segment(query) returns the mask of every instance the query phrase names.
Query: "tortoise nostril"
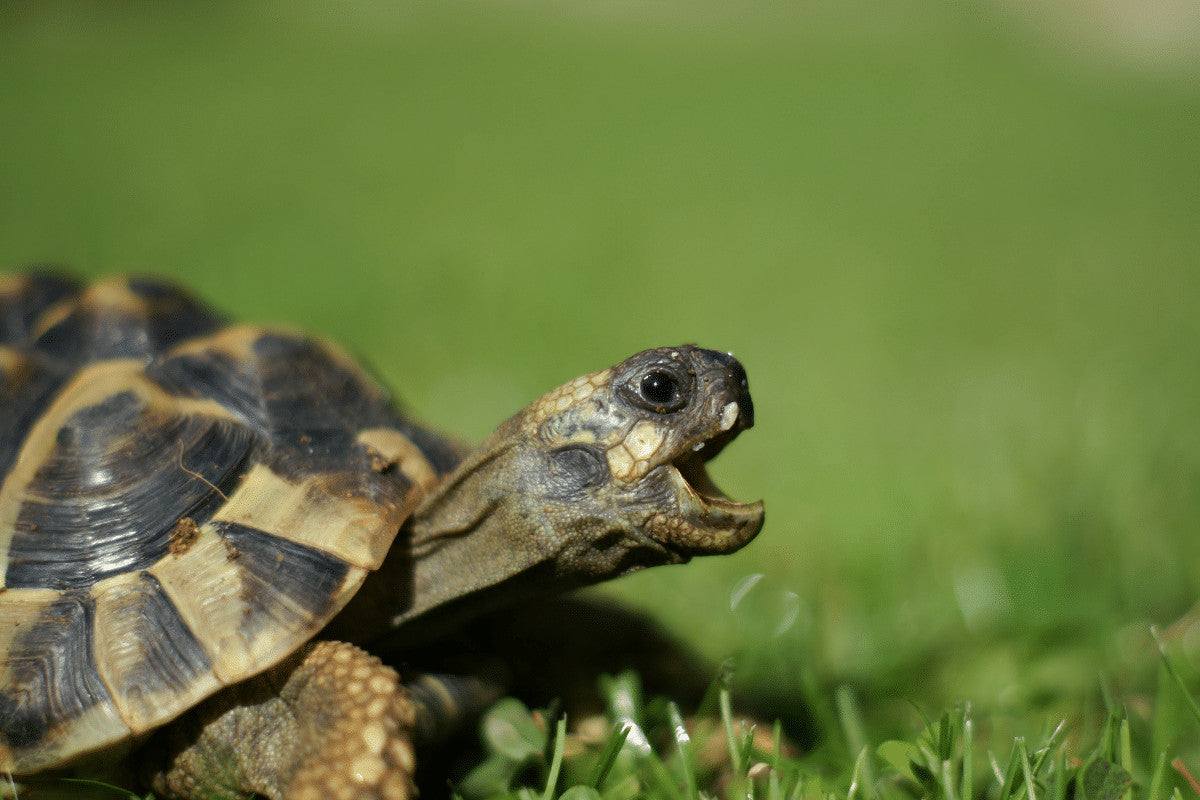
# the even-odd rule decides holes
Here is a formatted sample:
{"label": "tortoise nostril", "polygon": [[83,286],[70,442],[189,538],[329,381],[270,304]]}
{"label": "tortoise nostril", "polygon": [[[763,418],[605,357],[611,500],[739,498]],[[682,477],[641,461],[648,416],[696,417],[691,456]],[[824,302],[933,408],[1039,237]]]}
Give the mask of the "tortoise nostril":
{"label": "tortoise nostril", "polygon": [[751,428],[754,423],[754,410],[749,390],[747,374],[741,363],[730,353],[711,350],[698,350],[697,354],[701,362],[705,376],[704,380],[718,380],[724,383],[728,401],[736,402],[740,410],[738,425],[740,429]]}
{"label": "tortoise nostril", "polygon": [[753,427],[754,423],[754,409],[752,400],[749,392],[747,380],[743,377],[740,383],[737,402],[741,410],[741,419],[745,428]]}

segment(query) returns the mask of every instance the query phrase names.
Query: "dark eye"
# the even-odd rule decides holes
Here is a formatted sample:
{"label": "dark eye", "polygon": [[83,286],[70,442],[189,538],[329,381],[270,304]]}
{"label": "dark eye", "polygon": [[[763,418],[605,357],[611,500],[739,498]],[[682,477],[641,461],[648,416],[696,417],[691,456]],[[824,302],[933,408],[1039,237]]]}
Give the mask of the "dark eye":
{"label": "dark eye", "polygon": [[679,392],[679,387],[675,378],[666,372],[658,371],[653,371],[643,377],[640,384],[640,392],[647,401],[657,406],[666,406],[676,399]]}

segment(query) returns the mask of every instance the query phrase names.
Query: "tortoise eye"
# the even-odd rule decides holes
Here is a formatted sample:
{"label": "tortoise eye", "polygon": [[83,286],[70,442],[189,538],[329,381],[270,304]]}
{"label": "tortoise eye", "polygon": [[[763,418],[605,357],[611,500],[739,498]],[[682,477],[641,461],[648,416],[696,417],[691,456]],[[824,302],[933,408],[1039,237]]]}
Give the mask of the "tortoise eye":
{"label": "tortoise eye", "polygon": [[678,384],[674,377],[667,373],[660,371],[653,371],[643,377],[640,384],[640,392],[645,399],[655,405],[667,405],[675,398],[679,390]]}
{"label": "tortoise eye", "polygon": [[656,352],[650,351],[650,355],[660,357],[641,359],[642,363],[631,364],[628,372],[620,378],[615,387],[620,397],[632,406],[657,414],[667,414],[677,412],[689,405],[694,389],[694,375],[684,364],[668,363]]}
{"label": "tortoise eye", "polygon": [[656,413],[667,413],[677,411],[686,405],[688,400],[688,389],[678,376],[669,371],[661,369],[653,369],[642,375],[636,384],[637,389],[635,394],[639,404]]}

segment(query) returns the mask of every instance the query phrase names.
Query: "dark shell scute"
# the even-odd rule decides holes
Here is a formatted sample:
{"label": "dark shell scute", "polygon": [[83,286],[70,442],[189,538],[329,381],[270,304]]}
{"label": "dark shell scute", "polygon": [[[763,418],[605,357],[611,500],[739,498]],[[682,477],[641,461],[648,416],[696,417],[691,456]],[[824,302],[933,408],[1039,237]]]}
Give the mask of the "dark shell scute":
{"label": "dark shell scute", "polygon": [[362,473],[369,459],[355,440],[359,431],[373,427],[408,428],[391,406],[387,395],[360,371],[340,362],[322,345],[310,339],[270,332],[255,338],[252,357],[239,357],[215,348],[179,354],[149,365],[146,375],[172,393],[214,400],[255,429],[270,446],[262,455],[266,464],[283,477],[299,480],[314,474]]}
{"label": "dark shell scute", "polygon": [[438,471],[448,472],[461,456],[447,442],[413,424],[396,409],[387,393],[363,373],[351,368],[331,357],[329,351],[314,341],[267,333],[256,342],[255,350],[259,358],[264,406],[273,423],[271,437],[280,445],[270,462],[273,469],[283,475],[296,477],[314,471],[365,476],[361,468],[366,451],[354,441],[359,430],[379,427],[397,429],[410,439]]}
{"label": "dark shell scute", "polygon": [[245,525],[223,521],[211,523],[225,541],[243,576],[244,586],[243,597],[251,611],[246,618],[252,624],[278,624],[297,619],[310,619],[326,613],[349,568],[346,563],[320,550],[267,533]]}
{"label": "dark shell scute", "polygon": [[36,622],[19,634],[7,654],[9,679],[0,692],[0,735],[12,750],[34,746],[54,727],[78,718],[97,705],[111,704],[111,696],[98,671],[92,645],[94,605],[90,597],[75,593],[66,593],[46,607]]}
{"label": "dark shell scute", "polygon": [[363,387],[362,373],[332,359],[329,351],[313,340],[266,332],[255,341],[254,350],[263,373],[262,382],[265,394],[277,420],[305,428],[329,424],[330,414],[346,414],[366,427],[390,423],[391,419],[387,412],[387,397],[376,387]]}
{"label": "dark shell scute", "polygon": [[207,312],[184,295],[176,293],[147,301],[137,308],[78,305],[66,316],[44,331],[33,344],[36,348],[66,362],[77,365],[106,359],[131,358],[148,362],[163,349],[184,340],[214,331],[224,323],[219,317]]}
{"label": "dark shell scute", "polygon": [[[169,697],[178,692],[187,692],[196,680],[205,677],[211,668],[211,662],[204,648],[191,631],[157,579],[151,573],[137,573],[137,581],[125,587],[116,598],[109,599],[108,623],[113,629],[109,636],[116,638],[119,647],[137,649],[134,663],[115,674],[109,669],[113,692],[142,704],[152,703],[156,697]],[[103,617],[103,610],[97,610],[97,617]]]}
{"label": "dark shell scute", "polygon": [[269,436],[270,430],[266,410],[263,404],[259,379],[252,365],[242,363],[232,355],[216,350],[203,350],[161,359],[149,365],[146,371],[147,376],[168,392],[179,396],[212,399],[253,428],[263,437]]}
{"label": "dark shell scute", "polygon": [[30,329],[41,314],[50,306],[77,293],[81,287],[78,281],[65,276],[48,273],[32,273],[21,280],[19,289],[12,293],[0,293],[0,344],[20,342],[28,338]]}
{"label": "dark shell scute", "polygon": [[[128,279],[128,287],[136,295],[144,299],[154,301],[169,300],[173,302],[186,298],[176,285],[151,277],[133,276]],[[193,301],[192,305],[196,305]]]}
{"label": "dark shell scute", "polygon": [[148,568],[167,553],[170,533],[180,517],[189,517],[200,525],[208,520],[238,479],[243,464],[255,441],[251,431],[229,420],[202,416],[170,416],[146,408],[138,394],[120,392],[99,403],[76,412],[58,432],[54,446],[28,486],[15,523],[5,584],[11,588],[84,588],[117,573]]}
{"label": "dark shell scute", "polygon": [[43,332],[34,343],[37,349],[57,359],[75,365],[111,358],[128,358],[149,359],[151,351],[151,343],[143,320],[136,314],[113,310],[98,311],[77,306],[64,318]]}
{"label": "dark shell scute", "polygon": [[147,279],[132,279],[129,283],[130,290],[145,302],[147,310],[144,323],[154,352],[158,353],[186,340],[214,332],[226,324],[227,320],[176,287]]}
{"label": "dark shell scute", "polygon": [[[45,408],[69,376],[69,368],[38,353],[0,348],[0,364],[8,363],[7,368],[0,367],[0,431],[0,476],[6,475],[13,465],[24,439]],[[10,354],[8,360],[2,357]]]}

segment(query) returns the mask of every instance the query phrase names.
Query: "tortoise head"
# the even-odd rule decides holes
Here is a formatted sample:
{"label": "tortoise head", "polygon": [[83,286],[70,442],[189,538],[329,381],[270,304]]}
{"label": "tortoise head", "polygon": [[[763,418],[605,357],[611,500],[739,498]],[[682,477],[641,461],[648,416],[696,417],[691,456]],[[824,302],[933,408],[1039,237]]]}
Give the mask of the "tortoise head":
{"label": "tortoise head", "polygon": [[729,499],[710,481],[704,465],[742,430],[753,426],[753,408],[744,369],[732,355],[686,346],[643,351],[610,369],[578,378],[533,403],[517,419],[536,456],[529,460],[522,487],[540,515],[577,542],[588,541],[585,549],[568,546],[576,566],[607,575],[657,563],[684,561],[692,555],[733,552],[753,538],[763,523],[762,503],[742,504]]}
{"label": "tortoise head", "polygon": [[610,368],[578,378],[543,396],[503,424],[437,488],[417,510],[409,528],[413,576],[411,606],[393,621],[398,625],[447,604],[461,608],[494,607],[494,600],[580,586],[653,565],[684,562],[694,555],[731,553],[750,541],[763,526],[762,502],[743,504],[727,498],[708,477],[705,465],[754,420],[745,370],[733,356],[688,345],[643,351]]}

